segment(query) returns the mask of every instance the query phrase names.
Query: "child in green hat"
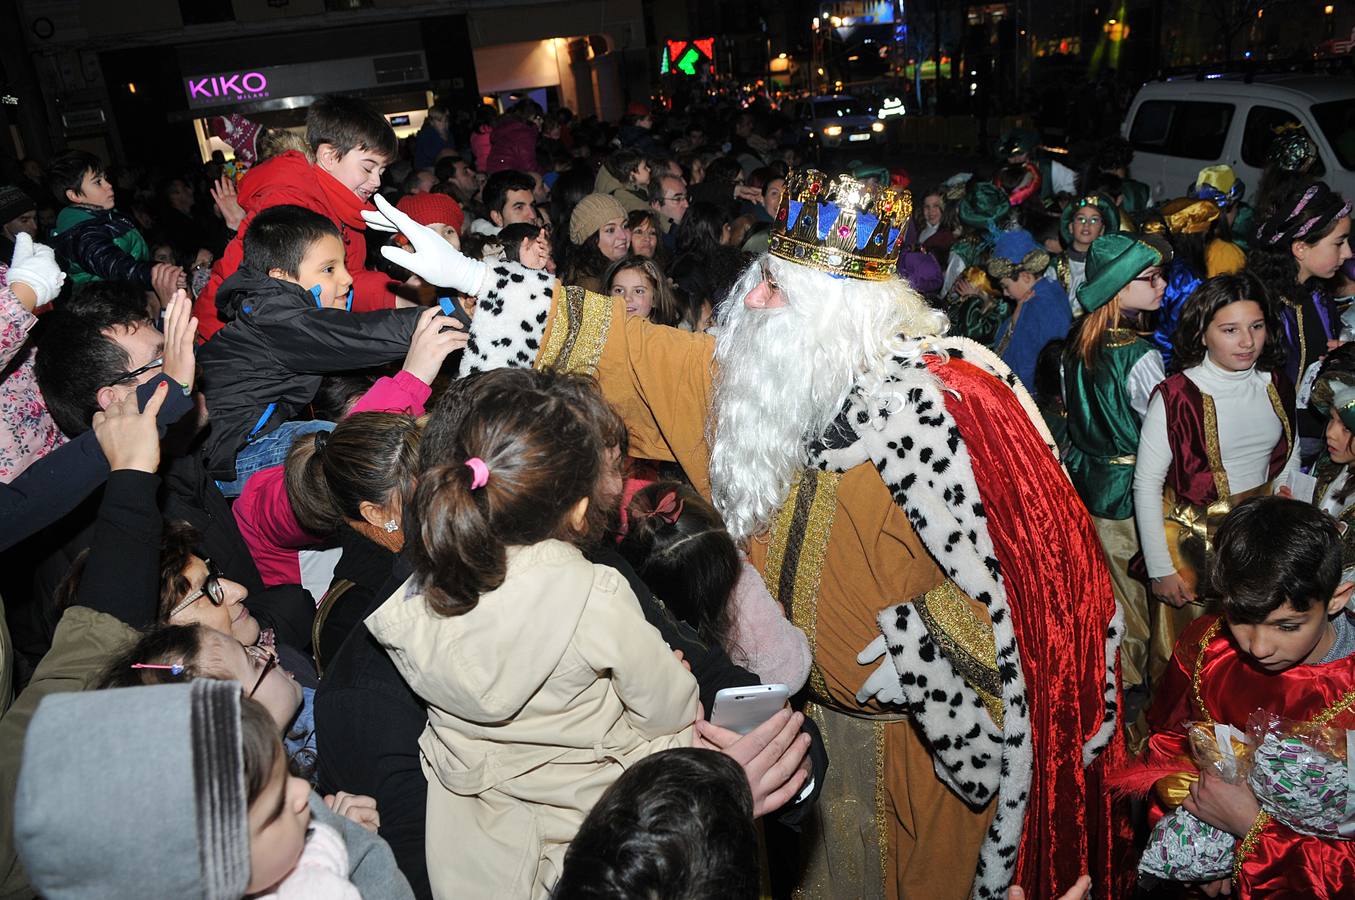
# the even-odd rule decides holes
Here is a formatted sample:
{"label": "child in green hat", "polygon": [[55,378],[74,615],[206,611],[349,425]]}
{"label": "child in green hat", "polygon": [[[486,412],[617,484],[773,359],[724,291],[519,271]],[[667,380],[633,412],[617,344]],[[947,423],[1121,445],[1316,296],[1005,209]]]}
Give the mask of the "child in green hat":
{"label": "child in green hat", "polygon": [[1083,309],[1077,298],[1078,289],[1086,280],[1087,255],[1093,241],[1105,234],[1114,234],[1120,231],[1120,218],[1118,210],[1111,199],[1101,194],[1091,194],[1080,198],[1069,205],[1063,212],[1059,227],[1063,250],[1054,260],[1054,267],[1060,283],[1068,295],[1073,317],[1081,317]]}
{"label": "child in green hat", "polygon": [[1166,250],[1118,232],[1095,238],[1086,254],[1086,279],[1076,296],[1085,313],[1071,330],[1064,351],[1064,397],[1067,414],[1067,434],[1062,455],[1073,484],[1086,505],[1107,555],[1115,597],[1124,614],[1125,626],[1121,651],[1122,681],[1125,691],[1145,683],[1149,633],[1148,598],[1144,584],[1129,575],[1129,562],[1139,551],[1134,515],[1133,480],[1141,426],[1153,391],[1165,376],[1160,353],[1134,329],[1141,314],[1159,308],[1166,285],[1161,273],[1168,254]]}

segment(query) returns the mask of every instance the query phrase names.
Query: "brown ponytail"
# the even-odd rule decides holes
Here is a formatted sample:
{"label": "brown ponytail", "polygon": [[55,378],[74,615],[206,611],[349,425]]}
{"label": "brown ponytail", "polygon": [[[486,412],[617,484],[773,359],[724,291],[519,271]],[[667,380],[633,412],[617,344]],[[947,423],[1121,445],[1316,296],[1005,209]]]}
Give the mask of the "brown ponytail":
{"label": "brown ponytail", "polygon": [[[463,392],[456,431],[440,431],[438,460],[421,472],[405,522],[416,539],[408,543],[417,582],[433,611],[447,617],[472,611],[482,595],[502,584],[507,571],[506,547],[531,545],[552,538],[583,544],[595,539],[596,521],[591,515],[579,529],[570,524],[567,516],[581,499],[593,497],[600,478],[604,441],[597,423],[576,399],[579,377],[518,370],[498,370],[478,377],[472,388]],[[475,472],[465,462],[476,457],[489,470],[486,484],[472,489]]]}
{"label": "brown ponytail", "polygon": [[315,535],[333,534],[346,520],[360,521],[362,502],[384,505],[397,496],[403,505],[411,491],[418,461],[420,424],[409,415],[375,412],[354,413],[340,422],[333,431],[302,435],[293,443],[285,464],[284,484],[297,523]]}

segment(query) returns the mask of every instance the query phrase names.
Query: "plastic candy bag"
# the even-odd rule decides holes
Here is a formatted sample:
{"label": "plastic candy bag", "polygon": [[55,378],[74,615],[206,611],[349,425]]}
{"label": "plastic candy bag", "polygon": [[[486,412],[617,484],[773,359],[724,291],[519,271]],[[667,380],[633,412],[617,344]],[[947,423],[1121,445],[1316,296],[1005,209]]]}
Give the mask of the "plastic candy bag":
{"label": "plastic candy bag", "polygon": [[[1183,808],[1179,807],[1158,821],[1151,833],[1139,864],[1139,873],[1179,882],[1211,881],[1231,875],[1236,840],[1234,836],[1202,821]],[[1200,770],[1233,783],[1246,779],[1251,762],[1251,749],[1242,733],[1227,726],[1193,722],[1187,730],[1192,756]]]}
{"label": "plastic candy bag", "polygon": [[1260,805],[1276,819],[1300,833],[1335,839],[1355,839],[1355,754],[1355,732],[1285,720],[1258,709],[1249,720],[1249,734],[1256,747],[1249,783]]}

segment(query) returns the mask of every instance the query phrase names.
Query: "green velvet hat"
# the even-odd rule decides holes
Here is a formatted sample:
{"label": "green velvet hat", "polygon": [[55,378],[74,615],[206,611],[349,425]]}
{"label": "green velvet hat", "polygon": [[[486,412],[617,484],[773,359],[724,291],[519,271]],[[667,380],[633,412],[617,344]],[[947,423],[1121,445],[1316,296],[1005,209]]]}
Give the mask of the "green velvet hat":
{"label": "green velvet hat", "polygon": [[1064,248],[1068,249],[1072,247],[1071,223],[1078,211],[1084,207],[1093,206],[1101,213],[1103,225],[1102,235],[1114,234],[1120,230],[1120,219],[1119,212],[1114,203],[1103,194],[1093,194],[1082,197],[1068,206],[1063,212],[1060,227],[1060,234]]}
{"label": "green velvet hat", "polygon": [[1010,211],[1010,204],[1007,194],[1000,188],[990,182],[971,182],[958,206],[957,213],[960,220],[967,227],[985,232]]}
{"label": "green velvet hat", "polygon": [[1086,262],[1086,281],[1077,290],[1077,300],[1089,314],[1105,305],[1145,269],[1165,262],[1165,255],[1161,249],[1131,236],[1118,233],[1110,233],[1096,239],[1089,249]]}

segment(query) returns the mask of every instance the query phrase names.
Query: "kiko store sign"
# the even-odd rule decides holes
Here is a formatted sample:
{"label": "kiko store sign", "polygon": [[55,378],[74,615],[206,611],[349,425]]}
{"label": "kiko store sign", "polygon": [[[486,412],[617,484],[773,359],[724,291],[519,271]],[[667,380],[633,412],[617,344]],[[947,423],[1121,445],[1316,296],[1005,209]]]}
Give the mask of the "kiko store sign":
{"label": "kiko store sign", "polygon": [[233,72],[184,78],[185,86],[190,107],[210,106],[265,99],[272,97],[269,78],[264,69],[244,72]]}
{"label": "kiko store sign", "polygon": [[183,86],[188,105],[191,110],[227,107],[329,93],[378,88],[395,88],[407,84],[421,84],[427,81],[426,60],[422,50],[399,53],[200,73],[183,77]]}

